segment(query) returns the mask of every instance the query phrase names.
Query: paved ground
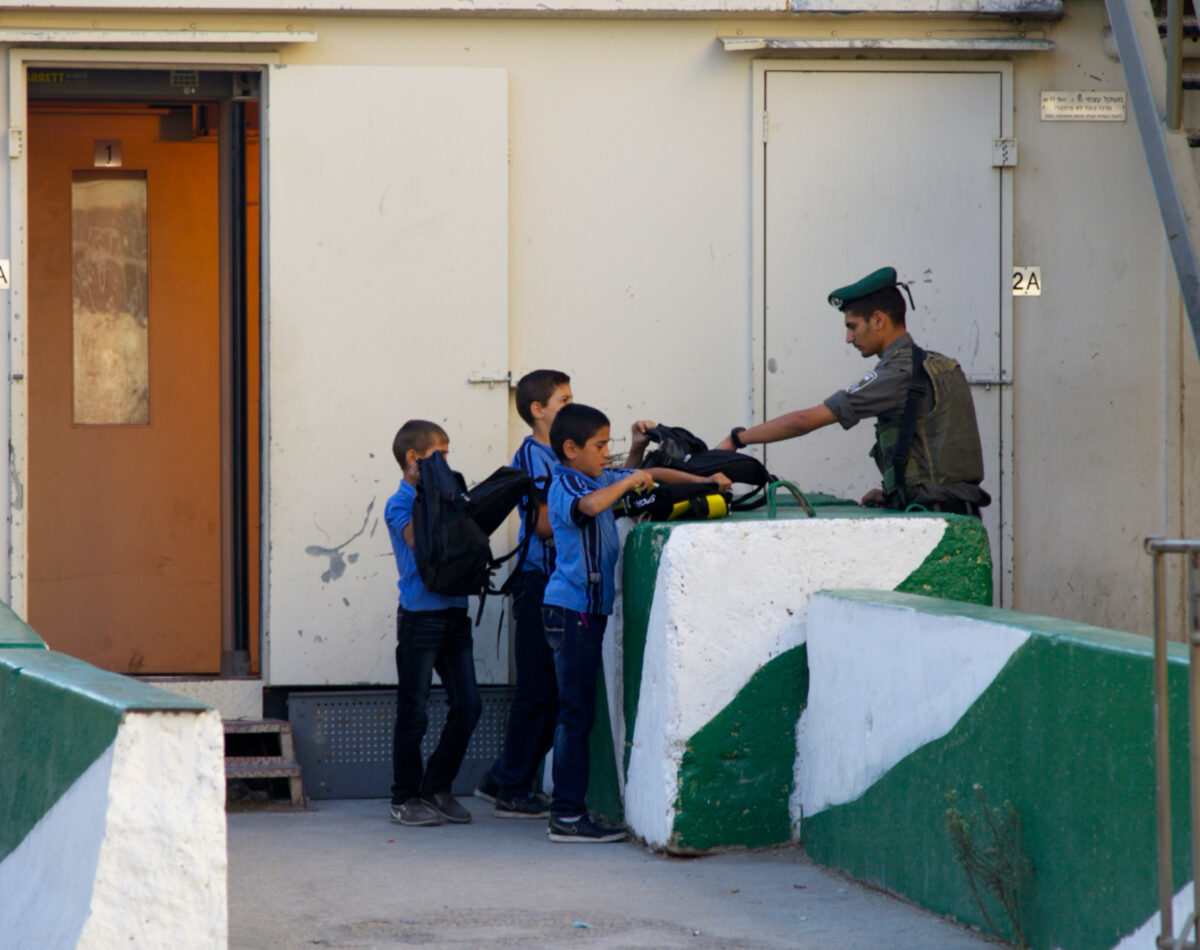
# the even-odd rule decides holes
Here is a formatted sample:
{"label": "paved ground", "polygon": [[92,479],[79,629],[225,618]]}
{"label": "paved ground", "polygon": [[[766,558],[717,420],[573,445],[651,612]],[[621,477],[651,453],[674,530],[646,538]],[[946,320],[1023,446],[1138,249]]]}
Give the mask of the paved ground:
{"label": "paved ground", "polygon": [[489,805],[462,798],[475,818],[470,825],[412,829],[387,822],[387,802],[375,800],[320,801],[304,812],[260,811],[229,814],[230,950],[273,950],[277,948],[395,948],[416,945],[450,948],[498,946],[529,948],[756,948],[800,950],[965,950],[999,945],[911,905],[864,888],[819,869],[794,848],[683,859],[657,855],[634,843],[599,845],[556,844],[546,840],[544,821],[494,819]]}

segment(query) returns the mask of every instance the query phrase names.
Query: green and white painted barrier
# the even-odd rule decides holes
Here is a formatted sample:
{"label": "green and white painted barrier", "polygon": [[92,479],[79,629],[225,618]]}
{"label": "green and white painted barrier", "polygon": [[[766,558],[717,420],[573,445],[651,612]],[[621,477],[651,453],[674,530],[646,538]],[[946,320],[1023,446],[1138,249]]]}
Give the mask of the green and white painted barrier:
{"label": "green and white painted barrier", "polygon": [[910,590],[991,603],[991,564],[986,535],[979,520],[954,516],[882,516],[843,506],[817,507],[818,518],[740,518],[708,523],[638,525],[626,537],[618,630],[606,643],[606,705],[593,738],[593,780],[588,801],[611,818],[624,817],[631,829],[653,847],[682,854],[730,846],[763,846],[793,840],[797,827],[789,809],[794,787],[796,726],[807,695],[806,621],[810,596],[824,588],[876,584],[884,590]]}
{"label": "green and white painted barrier", "polygon": [[[799,821],[803,846],[813,859],[963,921],[989,927],[1011,940],[1019,927],[1032,948],[1152,950],[1158,932],[1153,751],[1152,643],[1145,638],[1042,617],[880,591],[832,591],[813,596],[808,613],[809,692],[799,729],[792,819]],[[1186,655],[1182,644],[1170,644],[1174,887],[1183,889],[1190,877],[1187,802]],[[982,909],[947,831],[948,793],[966,821],[976,816],[980,847],[994,846],[1025,873],[1013,876],[1016,914],[1007,912],[976,876]],[[985,828],[983,807],[1006,814],[1009,803],[1021,833],[1002,845]],[[1176,920],[1180,927],[1187,914],[1179,900]]]}
{"label": "green and white painted barrier", "polygon": [[202,704],[94,667],[49,649],[4,606],[0,607],[0,801],[0,945],[16,947],[161,947],[221,950],[227,946],[226,855],[224,804],[223,729],[217,713]]}

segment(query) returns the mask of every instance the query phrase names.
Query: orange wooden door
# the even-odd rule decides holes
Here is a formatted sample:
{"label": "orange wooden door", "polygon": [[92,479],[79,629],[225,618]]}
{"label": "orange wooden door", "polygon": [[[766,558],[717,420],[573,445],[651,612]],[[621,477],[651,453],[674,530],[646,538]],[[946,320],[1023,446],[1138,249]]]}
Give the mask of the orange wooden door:
{"label": "orange wooden door", "polygon": [[[217,673],[221,657],[220,307],[218,225],[218,150],[215,136],[179,142],[159,140],[159,115],[140,108],[55,107],[32,105],[29,123],[29,319],[28,622],[51,646],[104,668],[127,673]],[[104,192],[106,176],[133,182],[124,192],[135,197],[116,211],[89,197],[92,181]],[[121,168],[94,168],[97,140],[120,143]],[[137,231],[144,233],[145,275],[139,289]],[[144,181],[144,219],[135,207],[139,180]]]}

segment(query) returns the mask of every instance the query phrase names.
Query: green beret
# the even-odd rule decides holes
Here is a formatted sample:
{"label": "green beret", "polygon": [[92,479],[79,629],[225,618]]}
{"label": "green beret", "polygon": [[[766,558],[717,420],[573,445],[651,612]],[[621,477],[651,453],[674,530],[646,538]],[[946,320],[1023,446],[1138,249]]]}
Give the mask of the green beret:
{"label": "green beret", "polygon": [[888,266],[877,270],[856,282],[834,290],[828,297],[829,304],[842,311],[849,303],[889,287],[897,286],[897,273],[894,267]]}

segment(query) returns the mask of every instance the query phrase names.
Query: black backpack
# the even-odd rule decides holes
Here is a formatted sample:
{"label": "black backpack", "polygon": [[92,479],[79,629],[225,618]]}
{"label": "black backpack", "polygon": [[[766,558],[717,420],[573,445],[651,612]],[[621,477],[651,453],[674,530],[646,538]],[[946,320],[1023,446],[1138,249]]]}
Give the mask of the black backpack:
{"label": "black backpack", "polygon": [[[420,477],[413,511],[414,557],[422,581],[429,591],[449,596],[479,595],[481,613],[484,598],[490,593],[507,593],[528,548],[531,529],[527,519],[525,539],[517,548],[500,558],[493,558],[488,538],[525,496],[533,494],[533,478],[518,469],[502,467],[468,492],[461,474],[450,469],[443,453],[434,452],[419,461]],[[518,567],[501,588],[492,587],[490,579],[491,570],[518,554]],[[536,519],[537,505],[528,506],[524,517]]]}
{"label": "black backpack", "polygon": [[707,450],[707,444],[685,428],[660,425],[646,430],[645,435],[659,447],[646,453],[641,467],[660,467],[679,468],[690,456]]}
{"label": "black backpack", "polygon": [[730,506],[733,511],[751,510],[766,503],[765,487],[775,479],[758,459],[745,453],[707,448],[707,444],[682,427],[658,426],[646,430],[647,437],[659,447],[645,454],[641,468],[670,467],[704,477],[720,472],[734,482],[751,486],[751,490],[733,499]]}

